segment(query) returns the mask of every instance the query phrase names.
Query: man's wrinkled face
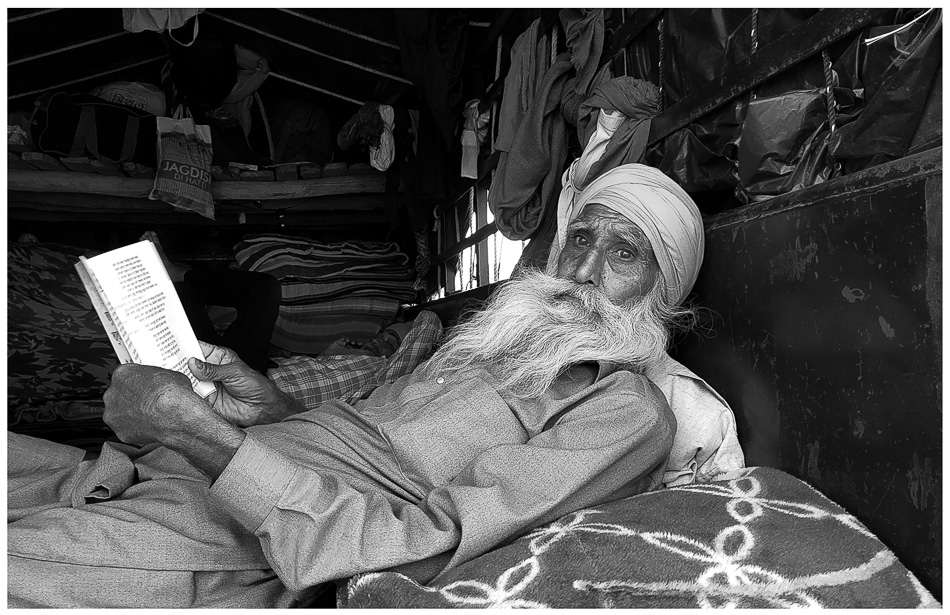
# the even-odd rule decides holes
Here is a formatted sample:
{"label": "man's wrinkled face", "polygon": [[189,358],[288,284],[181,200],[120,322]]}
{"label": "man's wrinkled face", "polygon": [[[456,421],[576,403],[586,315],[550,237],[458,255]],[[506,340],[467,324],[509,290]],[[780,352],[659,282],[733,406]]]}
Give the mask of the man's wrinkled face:
{"label": "man's wrinkled face", "polygon": [[653,288],[659,269],[658,263],[649,240],[638,226],[625,217],[600,204],[592,203],[585,206],[581,214],[568,225],[565,244],[559,256],[556,276],[581,284],[594,286],[603,292],[614,305],[628,305],[641,299]]}

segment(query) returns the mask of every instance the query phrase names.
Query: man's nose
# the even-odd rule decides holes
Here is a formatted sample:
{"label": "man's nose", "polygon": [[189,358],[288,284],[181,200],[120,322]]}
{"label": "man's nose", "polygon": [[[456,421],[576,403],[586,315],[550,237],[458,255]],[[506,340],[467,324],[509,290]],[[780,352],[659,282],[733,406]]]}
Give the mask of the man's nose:
{"label": "man's nose", "polygon": [[603,259],[601,254],[596,250],[590,250],[583,255],[574,273],[574,281],[580,284],[589,284],[599,288],[602,277]]}

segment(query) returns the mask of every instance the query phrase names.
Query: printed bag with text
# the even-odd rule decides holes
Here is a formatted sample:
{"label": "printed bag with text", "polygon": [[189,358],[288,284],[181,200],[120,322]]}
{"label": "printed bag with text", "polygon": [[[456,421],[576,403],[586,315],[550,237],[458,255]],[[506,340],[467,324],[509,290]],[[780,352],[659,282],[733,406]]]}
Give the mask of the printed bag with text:
{"label": "printed bag with text", "polygon": [[212,145],[209,125],[196,125],[192,118],[183,116],[183,108],[179,107],[172,118],[157,117],[158,167],[153,188],[149,195],[151,200],[162,200],[178,208],[196,212],[207,218],[214,219],[213,201],[210,187],[212,178],[210,171],[212,156]]}

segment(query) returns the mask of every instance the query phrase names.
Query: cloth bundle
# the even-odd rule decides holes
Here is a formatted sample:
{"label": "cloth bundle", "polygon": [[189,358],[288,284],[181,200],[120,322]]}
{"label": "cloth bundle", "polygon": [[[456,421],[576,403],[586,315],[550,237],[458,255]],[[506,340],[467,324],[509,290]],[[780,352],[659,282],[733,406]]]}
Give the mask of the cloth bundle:
{"label": "cloth bundle", "polygon": [[395,243],[375,242],[349,242],[326,244],[302,238],[274,235],[251,235],[235,246],[235,258],[241,269],[269,273],[281,281],[282,301],[272,340],[273,345],[291,354],[319,355],[331,342],[346,336],[356,341],[368,341],[393,322],[401,303],[414,300],[413,273],[408,257]]}

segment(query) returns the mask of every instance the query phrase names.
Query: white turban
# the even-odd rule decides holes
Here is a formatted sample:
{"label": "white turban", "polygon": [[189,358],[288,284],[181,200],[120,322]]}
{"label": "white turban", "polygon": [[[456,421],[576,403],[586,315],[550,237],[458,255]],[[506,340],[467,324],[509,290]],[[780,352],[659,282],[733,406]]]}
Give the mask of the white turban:
{"label": "white turban", "polygon": [[557,252],[563,249],[568,223],[580,215],[585,206],[590,203],[600,204],[624,216],[639,227],[649,239],[665,281],[667,298],[675,305],[681,303],[693,287],[703,260],[704,246],[704,229],[701,214],[692,199],[681,187],[659,170],[642,164],[625,164],[608,171],[591,182],[579,193],[570,194],[569,178],[570,168],[565,174],[565,185],[558,206]]}

